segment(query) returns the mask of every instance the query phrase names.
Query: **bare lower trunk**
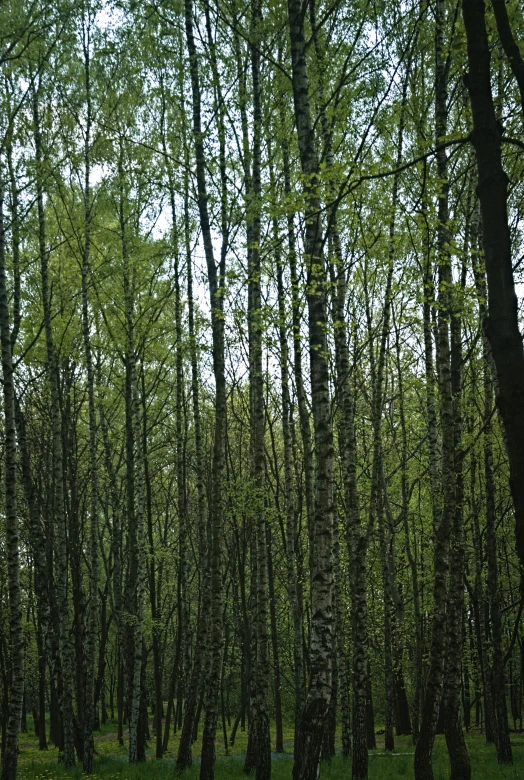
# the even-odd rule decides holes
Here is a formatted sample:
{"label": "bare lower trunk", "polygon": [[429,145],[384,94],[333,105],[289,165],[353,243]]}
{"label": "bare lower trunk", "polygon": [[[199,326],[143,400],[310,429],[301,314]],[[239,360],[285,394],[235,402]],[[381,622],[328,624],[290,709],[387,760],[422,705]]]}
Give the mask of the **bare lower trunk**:
{"label": "bare lower trunk", "polygon": [[[465,560],[464,537],[464,481],[463,472],[465,460],[462,437],[463,424],[462,399],[462,333],[461,320],[462,316],[460,298],[457,294],[451,308],[451,380],[453,400],[454,431],[455,504],[450,561],[450,572],[447,623],[447,644],[446,677],[444,688],[444,730],[451,768],[450,780],[471,780],[471,766],[463,731],[460,713],[461,701],[464,611],[464,570]],[[469,216],[466,226],[465,257],[469,249]],[[461,290],[466,285],[466,265],[464,261],[462,267]]]}
{"label": "bare lower trunk", "polygon": [[395,686],[393,659],[393,632],[392,628],[393,616],[393,605],[390,568],[388,562],[388,552],[390,541],[389,536],[386,532],[386,524],[383,507],[383,502],[380,498],[378,510],[379,540],[381,560],[383,575],[384,597],[384,662],[385,700],[385,751],[394,751]]}
{"label": "bare lower trunk", "polygon": [[[493,366],[490,346],[487,337],[483,334],[484,382],[484,463],[486,506],[486,551],[488,574],[488,595],[492,626],[493,652],[493,679],[490,673],[485,637],[486,637],[485,615],[481,614],[482,622],[479,628],[481,634],[483,675],[486,694],[486,734],[488,731],[488,717],[496,745],[498,762],[502,764],[512,764],[512,750],[510,741],[506,698],[502,628],[498,574],[496,526],[496,491],[493,458],[493,432],[492,419],[494,392],[492,372]],[[474,223],[473,238],[473,268],[479,304],[480,324],[483,329],[487,318],[485,274],[476,245],[478,237],[478,213]],[[482,582],[480,574],[481,563],[479,558],[478,562],[477,582],[479,589],[479,613],[483,612],[484,603]]]}
{"label": "bare lower trunk", "polygon": [[504,663],[503,634],[498,576],[496,521],[496,497],[495,476],[493,460],[493,436],[491,419],[493,407],[493,385],[491,375],[492,366],[487,342],[484,346],[484,463],[486,494],[486,543],[488,578],[487,585],[491,619],[493,648],[492,686],[495,721],[495,742],[499,764],[513,764],[513,759],[509,731]]}

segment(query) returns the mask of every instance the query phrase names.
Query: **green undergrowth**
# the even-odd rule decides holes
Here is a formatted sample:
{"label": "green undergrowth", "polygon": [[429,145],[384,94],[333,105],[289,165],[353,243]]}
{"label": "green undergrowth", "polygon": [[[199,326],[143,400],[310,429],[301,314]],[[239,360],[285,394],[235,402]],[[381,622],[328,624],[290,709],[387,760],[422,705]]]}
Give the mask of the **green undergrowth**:
{"label": "green undergrowth", "polygon": [[[115,739],[115,734],[108,725],[96,737],[96,773],[91,780],[154,780],[174,777],[174,762],[178,740],[176,736],[171,738],[167,755],[162,761],[155,761],[153,750],[148,749],[146,764],[131,766],[127,763],[127,745],[119,746]],[[524,735],[516,734],[512,735],[514,762],[512,767],[500,767],[497,763],[494,747],[486,744],[484,736],[480,734],[466,735],[472,766],[472,780],[524,780]],[[18,777],[22,780],[79,780],[88,776],[82,775],[81,765],[67,772],[59,763],[57,750],[39,751],[34,737],[22,734]],[[395,778],[413,779],[413,747],[410,738],[396,738],[394,754],[385,754],[380,743],[383,738],[378,737],[378,749],[370,752],[369,775],[370,780],[389,780]],[[217,738],[216,780],[226,780],[245,777],[242,758],[245,751],[247,734],[240,732],[233,748],[225,755],[223,741]],[[293,741],[293,732],[290,726],[284,733],[285,753],[280,755],[273,754],[272,771],[272,780],[291,780]],[[337,755],[332,761],[322,763],[321,780],[337,780],[351,777],[351,765]],[[434,755],[435,780],[449,780],[449,765],[444,739],[439,736],[436,740]],[[197,742],[194,747],[195,762],[192,768],[184,773],[183,780],[197,780],[199,773],[198,757],[201,745]],[[155,747],[152,739],[148,748]]]}

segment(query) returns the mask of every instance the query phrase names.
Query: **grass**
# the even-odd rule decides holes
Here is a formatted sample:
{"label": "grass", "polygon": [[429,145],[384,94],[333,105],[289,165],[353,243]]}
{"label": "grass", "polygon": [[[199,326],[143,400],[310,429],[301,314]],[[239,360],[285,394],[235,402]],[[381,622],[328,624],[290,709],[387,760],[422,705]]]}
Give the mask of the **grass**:
{"label": "grass", "polygon": [[[173,777],[178,737],[171,736],[168,752],[163,760],[156,762],[153,750],[149,750],[145,764],[132,766],[127,763],[127,744],[123,748],[117,744],[113,723],[94,736],[97,755],[95,780],[159,780]],[[472,765],[472,780],[524,780],[524,735],[512,735],[514,762],[512,767],[501,767],[497,765],[494,747],[486,744],[484,735],[471,733],[466,736]],[[38,750],[37,741],[32,731],[22,735],[18,776],[22,780],[80,780],[86,777],[79,766],[67,772],[58,762],[58,751],[51,747],[45,753]],[[396,738],[394,755],[385,755],[381,743],[382,737],[378,737],[378,749],[370,752],[369,771],[369,780],[392,780],[396,778],[413,779],[413,746],[409,737]],[[221,737],[217,739],[216,780],[225,780],[245,778],[242,759],[246,747],[247,733],[238,732],[235,745],[226,757]],[[293,731],[289,725],[284,731],[285,754],[273,756],[272,769],[272,780],[290,780],[292,767]],[[351,777],[350,763],[337,756],[330,762],[325,762],[321,768],[321,780],[344,780]],[[449,780],[449,765],[444,738],[438,735],[435,746],[434,759],[435,780]],[[197,780],[199,773],[198,758],[201,744],[195,743],[193,753],[196,759],[192,768],[185,773],[184,780]]]}

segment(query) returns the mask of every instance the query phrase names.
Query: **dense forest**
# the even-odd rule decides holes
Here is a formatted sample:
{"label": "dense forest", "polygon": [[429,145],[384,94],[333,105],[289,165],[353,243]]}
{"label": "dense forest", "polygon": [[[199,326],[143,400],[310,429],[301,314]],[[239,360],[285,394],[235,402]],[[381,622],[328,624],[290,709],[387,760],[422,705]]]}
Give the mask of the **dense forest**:
{"label": "dense forest", "polygon": [[30,730],[67,778],[96,772],[98,735],[108,730],[130,765],[163,759],[164,775],[214,780],[221,759],[243,738],[242,771],[262,780],[275,776],[275,754],[291,753],[292,780],[317,780],[336,753],[338,777],[368,778],[369,754],[409,745],[415,780],[432,780],[435,739],[444,739],[451,780],[471,780],[471,744],[487,745],[495,767],[513,764],[524,701],[524,358],[521,331],[524,237],[524,16],[518,0],[267,0],[1,0],[0,9],[0,334],[2,374],[0,445],[0,678],[1,780],[16,780]]}

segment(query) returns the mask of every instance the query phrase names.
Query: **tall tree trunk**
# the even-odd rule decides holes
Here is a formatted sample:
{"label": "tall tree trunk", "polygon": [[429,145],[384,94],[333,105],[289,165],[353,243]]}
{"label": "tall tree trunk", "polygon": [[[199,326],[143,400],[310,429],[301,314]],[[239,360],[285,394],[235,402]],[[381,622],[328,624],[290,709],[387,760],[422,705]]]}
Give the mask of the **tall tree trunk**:
{"label": "tall tree trunk", "polygon": [[[341,398],[341,421],[339,429],[339,445],[342,452],[342,467],[348,513],[347,517],[351,578],[354,701],[353,738],[355,749],[352,767],[353,777],[367,777],[366,695],[367,683],[365,676],[367,672],[367,614],[362,602],[366,597],[366,567],[367,535],[361,535],[356,475],[352,465],[356,466],[356,443],[353,405],[349,381],[349,360],[346,334],[344,325],[345,319],[346,286],[340,235],[338,225],[337,207],[338,199],[334,180],[328,181],[327,199],[330,204],[327,236],[330,253],[333,260],[330,264],[331,281],[333,289],[332,315],[335,338],[336,386]],[[319,111],[322,131],[324,163],[331,172],[335,164],[331,126],[327,115],[324,79],[324,54],[317,25],[315,3],[310,2],[310,19],[318,71],[319,89]],[[338,680],[342,680],[342,701],[347,723],[349,723],[349,696],[346,690],[343,643],[338,637],[341,626],[336,625],[338,650],[334,657],[338,675],[333,688],[338,691]],[[332,734],[331,745],[325,743],[323,755],[327,756],[334,752],[334,731],[336,724],[335,706],[330,706]],[[343,750],[347,756],[351,749],[347,725]],[[335,582],[335,590],[340,600],[340,584]],[[335,609],[340,612],[340,606],[335,597]],[[338,549],[338,533],[335,545]]]}
{"label": "tall tree trunk", "polygon": [[311,540],[311,678],[300,726],[300,741],[295,747],[293,780],[317,780],[324,725],[329,708],[332,685],[333,622],[332,596],[333,584],[333,447],[326,330],[326,271],[323,253],[323,242],[319,193],[319,164],[316,151],[313,123],[311,118],[303,11],[299,0],[288,0],[288,11],[291,48],[293,90],[298,141],[302,172],[304,176],[305,220],[305,255],[307,263],[307,289],[312,405],[315,447],[315,477],[314,518]]}
{"label": "tall tree trunk", "polygon": [[39,249],[45,336],[46,340],[52,426],[55,537],[56,541],[56,593],[58,613],[57,620],[58,624],[61,670],[61,691],[60,704],[64,743],[63,762],[66,769],[73,767],[75,763],[75,756],[73,718],[73,662],[70,641],[70,625],[67,593],[68,587],[67,539],[64,494],[64,481],[61,416],[59,394],[59,375],[53,335],[48,266],[49,262],[49,250],[46,244],[46,228],[44,208],[43,167],[44,162],[40,120],[39,97],[35,89],[33,96],[33,114],[35,147],[37,204],[39,231]]}
{"label": "tall tree trunk", "polygon": [[[179,523],[179,566],[178,636],[177,640],[180,651],[178,670],[179,691],[185,703],[190,694],[189,687],[191,668],[189,611],[188,557],[188,546],[189,531],[187,510],[183,428],[184,400],[184,383],[183,368],[184,346],[182,339],[182,313],[180,256],[179,239],[175,198],[175,188],[171,168],[168,168],[168,184],[171,212],[171,231],[174,259],[173,271],[175,291],[176,376],[176,439],[177,504]],[[155,714],[157,734],[156,743],[157,758],[161,758],[163,752],[161,715],[162,703],[161,674],[159,674],[156,689],[156,705]],[[166,99],[162,80],[162,142],[166,160],[168,155],[166,133]],[[191,262],[190,254],[186,253],[188,266]],[[197,647],[195,652],[200,653],[201,649]]]}
{"label": "tall tree trunk", "polygon": [[[190,238],[189,189],[188,175],[189,155],[188,145],[185,141],[186,155],[186,173],[184,177],[184,228],[187,277],[188,319],[191,369],[191,386],[196,456],[196,474],[198,509],[198,525],[199,555],[202,569],[201,586],[201,600],[195,647],[194,660],[186,699],[183,723],[176,764],[177,772],[192,764],[191,747],[197,715],[198,703],[204,687],[204,679],[209,653],[209,627],[211,587],[210,580],[206,503],[204,481],[204,465],[199,394],[199,376],[197,346],[194,317],[192,261]],[[185,125],[183,129],[185,139]]]}
{"label": "tall tree trunk", "polygon": [[[450,357],[454,426],[455,512],[453,522],[447,620],[447,644],[446,677],[444,687],[444,730],[451,766],[450,780],[471,780],[471,767],[460,716],[462,677],[462,661],[464,641],[464,572],[465,560],[464,537],[464,480],[463,473],[465,460],[462,437],[463,426],[462,373],[463,356],[462,351],[462,294],[466,281],[466,264],[463,260],[460,288],[454,292],[451,307],[451,353]],[[466,221],[464,256],[469,252],[470,217],[468,213]],[[467,198],[469,208],[471,199]]]}
{"label": "tall tree trunk", "polygon": [[332,306],[333,320],[338,324],[334,331],[336,375],[336,387],[339,398],[340,412],[338,428],[338,438],[346,512],[346,532],[350,565],[351,609],[353,684],[353,748],[352,775],[355,780],[366,780],[368,773],[367,719],[367,589],[366,553],[368,542],[366,533],[362,528],[359,497],[356,472],[357,466],[357,447],[354,416],[354,403],[350,379],[350,365],[347,335],[345,325],[346,283],[344,268],[339,268],[336,276]]}
{"label": "tall tree trunk", "polygon": [[[163,753],[162,740],[162,682],[163,674],[161,644],[161,614],[160,603],[162,592],[162,582],[160,574],[157,579],[153,517],[151,481],[149,467],[147,432],[148,428],[147,413],[147,402],[144,370],[141,374],[141,391],[142,423],[141,427],[144,473],[148,553],[149,594],[153,624],[152,639],[153,661],[154,691],[154,719],[156,758],[160,759]],[[182,410],[180,410],[180,423],[177,410],[177,426],[181,423]],[[179,606],[181,609],[182,599],[179,599]]]}
{"label": "tall tree trunk", "polygon": [[[303,623],[302,608],[297,579],[297,514],[293,470],[292,410],[289,381],[289,351],[287,331],[287,322],[282,260],[277,220],[273,217],[273,236],[275,244],[275,262],[277,281],[278,309],[278,329],[280,352],[281,398],[282,410],[282,426],[284,449],[284,502],[286,519],[285,532],[285,553],[288,597],[293,628],[293,649],[295,700],[295,727],[299,723],[305,700],[303,642]],[[270,162],[270,177],[271,191],[276,193],[273,167]],[[271,161],[271,146],[268,140],[268,154]]]}
{"label": "tall tree trunk", "polygon": [[147,723],[143,719],[143,685],[142,678],[145,665],[143,631],[144,633],[144,607],[146,584],[145,540],[144,503],[144,468],[140,414],[140,402],[137,384],[134,355],[131,349],[128,354],[131,365],[131,384],[133,404],[133,420],[134,438],[136,450],[136,537],[137,559],[136,604],[136,620],[133,639],[134,649],[131,708],[129,716],[129,763],[135,763],[145,760],[145,744]]}
{"label": "tall tree trunk", "polygon": [[[398,404],[401,433],[401,478],[402,516],[404,535],[404,544],[410,570],[413,595],[413,607],[415,627],[415,691],[412,712],[412,731],[413,741],[415,745],[418,738],[419,728],[419,718],[422,699],[423,673],[423,648],[422,623],[420,601],[420,591],[417,562],[412,545],[409,524],[409,496],[407,471],[408,465],[408,447],[405,408],[404,387],[402,372],[399,331],[397,322],[395,322],[396,338],[396,357],[398,392]],[[397,728],[397,734],[401,733]],[[431,340],[429,346],[431,350]],[[411,727],[410,723],[408,733]]]}
{"label": "tall tree trunk", "polygon": [[251,191],[247,193],[248,237],[250,244],[248,272],[249,276],[249,303],[248,310],[249,332],[249,357],[251,408],[251,472],[254,494],[254,499],[256,551],[256,601],[255,624],[256,666],[254,671],[255,687],[254,714],[255,728],[256,780],[268,780],[271,775],[271,747],[269,727],[269,689],[270,667],[268,625],[269,611],[268,588],[268,571],[265,504],[265,423],[262,342],[261,264],[260,259],[262,190],[261,171],[262,106],[261,101],[260,60],[261,25],[262,21],[260,0],[252,0],[250,48],[253,91],[253,134]]}
{"label": "tall tree trunk", "polygon": [[[109,437],[109,428],[103,404],[101,404],[99,414],[104,450],[104,458],[106,471],[109,479],[112,513],[111,546],[113,565],[112,580],[109,591],[112,596],[112,605],[116,623],[117,633],[117,656],[116,660],[117,690],[117,739],[119,744],[123,745],[124,676],[123,656],[126,645],[126,635],[123,617],[122,580],[122,532],[120,500],[115,470],[111,456],[111,449]],[[101,355],[97,355],[97,373],[98,395],[101,399],[102,377]]]}
{"label": "tall tree trunk", "polygon": [[484,0],[464,0],[462,8],[467,41],[468,61],[467,85],[471,101],[473,120],[473,131],[471,138],[476,154],[478,177],[478,192],[482,217],[482,236],[488,285],[488,316],[485,326],[485,331],[490,344],[498,381],[497,405],[502,418],[510,467],[510,483],[515,513],[516,548],[520,562],[524,565],[524,450],[522,443],[524,436],[524,354],[521,334],[519,330],[517,299],[512,269],[511,244],[507,210],[508,180],[502,166],[501,151],[502,128],[496,117],[491,88],[490,51],[486,28]]}
{"label": "tall tree trunk", "polygon": [[[487,587],[492,628],[493,654],[493,667],[491,676],[488,664],[487,652],[485,652],[485,686],[490,688],[489,696],[492,700],[493,726],[498,762],[502,764],[511,764],[513,760],[509,732],[504,665],[504,656],[502,640],[503,635],[498,578],[497,544],[496,527],[496,490],[493,457],[493,429],[492,420],[494,393],[493,380],[493,361],[489,342],[484,331],[483,336],[483,364],[484,378],[483,382],[484,400],[484,462],[486,509],[486,552],[488,576]],[[481,328],[485,329],[487,317],[485,274],[479,254],[473,245],[473,268],[477,292]],[[478,215],[475,221],[476,228],[472,240],[476,241],[478,237]],[[483,608],[479,602],[479,611]]]}
{"label": "tall tree trunk", "polygon": [[3,388],[5,439],[5,522],[7,565],[7,587],[9,602],[10,678],[8,697],[8,719],[2,755],[2,780],[16,780],[17,770],[19,736],[24,694],[24,638],[20,578],[19,532],[16,483],[17,471],[15,410],[15,396],[12,354],[12,343],[7,292],[5,260],[4,197],[3,182],[0,177],[0,333]]}
{"label": "tall tree trunk", "polygon": [[[312,531],[314,507],[314,482],[313,449],[310,425],[310,414],[307,401],[303,375],[302,361],[301,314],[300,291],[300,273],[297,263],[297,255],[295,225],[295,214],[289,209],[287,215],[288,259],[290,273],[291,289],[293,353],[293,373],[295,382],[302,449],[307,521],[310,539],[313,535]],[[292,202],[293,196],[291,181],[291,169],[289,153],[289,141],[285,136],[282,141],[282,158],[284,182],[284,192],[287,199]],[[299,739],[301,711],[297,709],[295,723],[295,741]],[[306,692],[302,684],[297,708],[305,703]],[[282,123],[285,128],[285,115],[282,109],[280,114]],[[296,549],[295,555],[299,554]]]}
{"label": "tall tree trunk", "polygon": [[128,543],[134,547],[133,553],[134,559],[133,572],[130,576],[129,588],[133,609],[133,626],[130,641],[132,652],[128,657],[132,664],[128,672],[130,682],[129,735],[129,763],[137,763],[145,760],[145,727],[142,710],[142,678],[145,661],[144,652],[144,606],[146,585],[145,534],[145,492],[144,459],[140,402],[137,378],[133,310],[133,293],[130,275],[127,231],[128,227],[125,212],[125,201],[123,163],[121,150],[119,162],[120,191],[119,220],[122,253],[126,333],[126,364],[127,446],[134,454],[129,451],[127,467],[133,469],[133,480],[128,479],[128,487],[132,488],[127,499],[134,518],[134,532]]}
{"label": "tall tree trunk", "polygon": [[432,632],[429,667],[420,733],[415,752],[415,780],[434,780],[431,760],[442,694],[446,645],[446,612],[448,596],[449,553],[450,539],[455,513],[454,420],[451,375],[449,325],[452,276],[451,267],[448,193],[447,155],[442,142],[447,133],[447,65],[444,48],[445,44],[446,9],[445,0],[436,0],[436,61],[435,84],[435,110],[437,157],[437,171],[439,180],[437,246],[439,277],[439,306],[437,359],[440,397],[442,436],[442,510],[439,514],[435,535]]}
{"label": "tall tree trunk", "polygon": [[54,661],[58,653],[57,640],[51,621],[47,571],[45,528],[40,515],[31,468],[30,458],[27,441],[25,421],[18,399],[15,394],[15,415],[20,461],[20,468],[24,495],[29,517],[30,536],[34,566],[34,584],[37,601],[37,642],[39,653],[39,749],[47,750],[45,715],[46,708],[45,679],[47,662],[49,659],[51,668],[50,683],[51,690],[55,690],[56,682],[56,673]]}
{"label": "tall tree trunk", "polygon": [[[49,595],[47,585],[46,545],[43,526],[37,504],[26,437],[25,422],[15,393],[14,398],[15,420],[20,456],[20,467],[23,487],[29,518],[30,537],[34,564],[34,587],[37,600],[38,691],[38,720],[35,724],[38,728],[39,750],[47,750],[46,724],[45,720],[46,704],[45,682],[47,658],[53,656],[53,646],[57,643],[50,622]],[[21,308],[20,301],[21,287],[19,197],[13,157],[12,138],[8,132],[6,153],[10,180],[13,281],[13,326],[11,332],[11,350],[14,351],[21,321]],[[0,217],[3,227],[3,214],[0,209]],[[51,685],[55,685],[52,678]]]}
{"label": "tall tree trunk", "polygon": [[94,770],[94,742],[93,737],[95,694],[94,689],[96,661],[96,645],[98,618],[98,488],[95,392],[94,372],[90,333],[90,325],[88,292],[90,269],[92,207],[91,196],[91,125],[92,121],[90,55],[91,18],[82,21],[82,39],[84,58],[84,72],[86,96],[86,124],[84,144],[84,240],[81,275],[82,285],[82,329],[85,363],[86,361],[89,423],[90,517],[89,544],[89,600],[85,638],[85,690],[83,722],[84,726],[83,769],[84,774],[92,774]]}
{"label": "tall tree trunk", "polygon": [[223,494],[223,485],[225,469],[226,411],[226,392],[223,305],[227,243],[225,234],[222,235],[222,247],[219,268],[216,264],[209,218],[205,154],[203,141],[201,117],[201,98],[198,56],[194,37],[192,0],[185,0],[185,25],[191,82],[198,207],[206,260],[211,309],[213,370],[215,379],[215,420],[211,517],[211,535],[210,558],[211,584],[210,628],[211,638],[210,668],[207,682],[206,711],[202,741],[200,780],[214,780],[215,742],[219,702],[222,664],[222,533],[225,504]]}

